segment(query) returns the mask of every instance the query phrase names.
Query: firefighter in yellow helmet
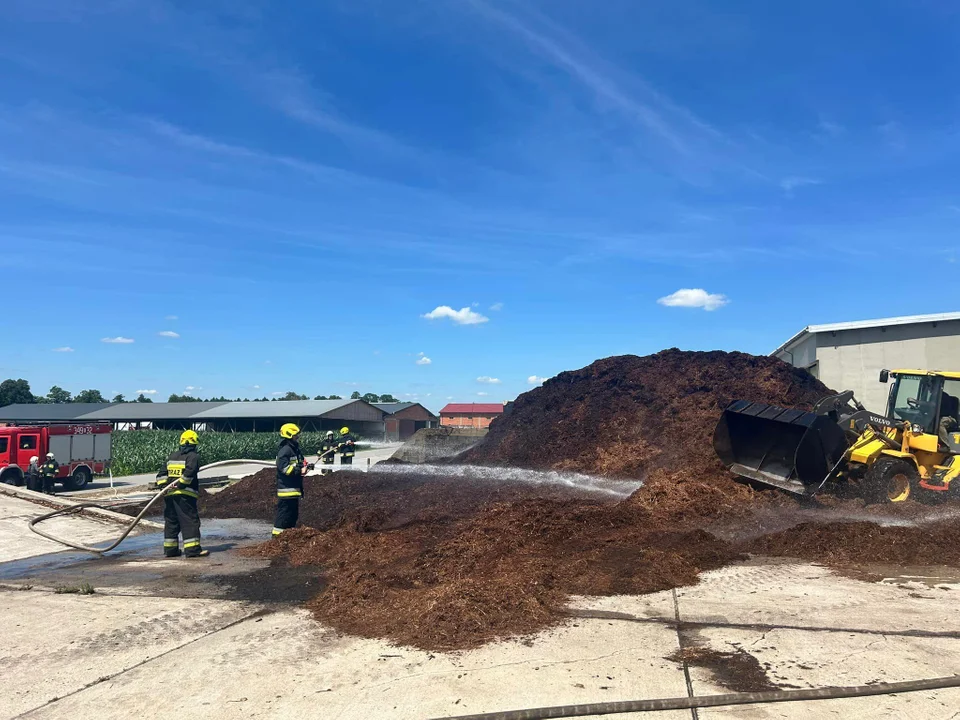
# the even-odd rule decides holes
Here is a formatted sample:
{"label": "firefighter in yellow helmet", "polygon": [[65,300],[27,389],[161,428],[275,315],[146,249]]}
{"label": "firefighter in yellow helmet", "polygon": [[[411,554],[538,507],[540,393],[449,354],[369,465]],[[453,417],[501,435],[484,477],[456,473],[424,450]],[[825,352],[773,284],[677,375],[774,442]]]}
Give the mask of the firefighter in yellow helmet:
{"label": "firefighter in yellow helmet", "polygon": [[[166,493],[164,512],[164,557],[178,557],[182,554],[188,558],[206,557],[210,552],[201,548],[200,519],[198,510],[199,482],[198,474],[200,466],[197,450],[199,441],[197,433],[192,430],[186,430],[181,434],[179,448],[170,454],[164,469],[157,473],[157,488],[165,488],[171,483],[176,483],[176,487]],[[181,552],[179,540],[181,534],[183,539],[183,551]]]}
{"label": "firefighter in yellow helmet", "polygon": [[341,465],[352,465],[355,454],[355,442],[348,427],[342,427],[339,434],[338,449],[341,456]]}
{"label": "firefighter in yellow helmet", "polygon": [[278,452],[276,464],[277,470],[277,494],[278,498],[275,521],[272,533],[274,537],[280,534],[285,530],[295,527],[299,516],[299,503],[303,495],[303,477],[313,466],[307,463],[300,448],[299,441],[300,429],[295,423],[286,423],[281,427],[280,434],[282,438]]}

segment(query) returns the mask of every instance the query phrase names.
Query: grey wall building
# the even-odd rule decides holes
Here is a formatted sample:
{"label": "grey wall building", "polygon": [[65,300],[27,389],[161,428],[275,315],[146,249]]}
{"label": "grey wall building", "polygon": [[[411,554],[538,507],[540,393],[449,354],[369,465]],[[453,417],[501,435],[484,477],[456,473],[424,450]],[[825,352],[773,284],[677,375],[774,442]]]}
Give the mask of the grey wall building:
{"label": "grey wall building", "polygon": [[880,369],[914,369],[960,371],[960,312],[808,326],[786,341],[771,354],[797,367],[805,368],[828,386],[838,391],[850,389],[867,408],[879,412],[885,410],[889,386],[878,382]]}

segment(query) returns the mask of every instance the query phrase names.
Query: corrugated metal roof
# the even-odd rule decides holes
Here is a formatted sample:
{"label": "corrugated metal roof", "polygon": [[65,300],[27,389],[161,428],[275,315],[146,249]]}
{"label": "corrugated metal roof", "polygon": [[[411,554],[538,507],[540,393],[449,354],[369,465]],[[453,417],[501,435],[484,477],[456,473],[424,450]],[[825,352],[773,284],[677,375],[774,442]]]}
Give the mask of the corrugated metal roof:
{"label": "corrugated metal roof", "polygon": [[815,334],[829,332],[835,332],[882,327],[960,320],[960,312],[905,316],[861,321],[845,322],[828,324],[812,325],[805,327],[773,351],[770,355],[775,355],[808,334]]}
{"label": "corrugated metal roof", "polygon": [[389,414],[393,414],[418,404],[413,402],[397,402],[395,403],[372,403],[373,406]]}
{"label": "corrugated metal roof", "polygon": [[497,403],[450,403],[440,410],[441,415],[447,413],[463,413],[486,414],[501,414],[504,410],[504,405]]}
{"label": "corrugated metal roof", "polygon": [[0,408],[0,421],[11,422],[38,422],[79,421],[85,414],[111,407],[113,403],[67,403],[63,404],[13,404]]}
{"label": "corrugated metal roof", "polygon": [[247,401],[223,403],[218,407],[197,414],[194,418],[199,421],[206,419],[306,417],[318,417],[355,403],[364,401],[347,399],[341,400],[272,401],[268,402],[259,402]]}
{"label": "corrugated metal roof", "polygon": [[145,422],[153,420],[189,420],[206,410],[211,410],[229,403],[222,402],[151,403],[131,403],[118,403],[84,415],[80,419],[84,421],[98,421],[119,422],[128,421]]}

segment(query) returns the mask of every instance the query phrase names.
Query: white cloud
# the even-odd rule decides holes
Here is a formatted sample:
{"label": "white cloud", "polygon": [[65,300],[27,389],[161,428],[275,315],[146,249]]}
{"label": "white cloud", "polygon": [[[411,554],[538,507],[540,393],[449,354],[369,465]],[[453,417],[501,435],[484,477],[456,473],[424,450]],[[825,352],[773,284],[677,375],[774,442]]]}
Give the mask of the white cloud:
{"label": "white cloud", "polygon": [[127,338],[122,336],[112,337],[101,338],[101,342],[111,344],[131,344],[135,342],[135,339]]}
{"label": "white cloud", "polygon": [[176,321],[179,319],[178,316],[174,315],[169,315],[165,317],[165,320],[170,321]]}
{"label": "white cloud", "polygon": [[70,353],[74,352],[74,349],[68,346],[61,347],[55,348],[51,351],[61,353]]}
{"label": "white cloud", "polygon": [[286,392],[280,391],[276,392],[271,393],[271,395],[275,397],[280,397],[286,395]]}
{"label": "white cloud", "polygon": [[421,316],[431,320],[447,318],[451,319],[454,323],[462,325],[471,325],[484,323],[490,321],[488,318],[468,307],[456,310],[449,306],[443,305],[436,308],[432,311]]}
{"label": "white cloud", "polygon": [[257,389],[257,390],[261,389],[261,386],[257,384],[252,386],[252,389]]}
{"label": "white cloud", "polygon": [[448,396],[445,398],[449,401],[454,399],[454,396]]}
{"label": "white cloud", "polygon": [[180,336],[179,334],[173,331],[162,331],[157,333],[158,336],[170,338],[179,338]]}
{"label": "white cloud", "polygon": [[531,385],[539,385],[543,383],[548,378],[532,375],[527,378],[527,383]]}
{"label": "white cloud", "polygon": [[804,186],[818,185],[823,183],[820,180],[811,178],[794,176],[790,176],[782,179],[779,184],[786,194],[790,195],[794,189]]}
{"label": "white cloud", "polygon": [[428,356],[422,355],[416,360],[416,364],[422,366],[431,365],[432,361]]}
{"label": "white cloud", "polygon": [[484,384],[501,384],[501,380],[497,378],[493,377],[485,376],[481,376],[476,378],[476,382]]}
{"label": "white cloud", "polygon": [[155,395],[159,392],[158,391],[154,389],[142,389],[136,391],[136,394],[151,395]]}
{"label": "white cloud", "polygon": [[196,386],[186,386],[185,390],[188,391],[198,391],[203,389],[202,387]]}
{"label": "white cloud", "polygon": [[669,307],[701,308],[707,311],[713,311],[729,303],[729,299],[724,294],[711,294],[702,289],[680,289],[672,294],[658,299],[656,303]]}
{"label": "white cloud", "polygon": [[497,302],[492,305],[488,308],[492,311],[498,311],[502,310],[504,306],[504,302]]}
{"label": "white cloud", "polygon": [[478,392],[477,395],[482,397],[484,396],[488,396],[489,394],[490,393],[480,391],[482,392]]}

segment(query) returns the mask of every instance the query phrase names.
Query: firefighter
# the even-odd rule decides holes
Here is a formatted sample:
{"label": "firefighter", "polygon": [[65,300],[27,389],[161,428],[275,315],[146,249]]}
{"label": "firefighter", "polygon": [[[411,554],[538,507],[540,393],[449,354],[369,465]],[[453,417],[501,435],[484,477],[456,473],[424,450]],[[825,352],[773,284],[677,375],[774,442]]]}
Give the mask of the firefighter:
{"label": "firefighter", "polygon": [[54,494],[54,483],[59,471],[59,465],[55,458],[54,454],[51,452],[46,454],[46,459],[41,469],[41,473],[43,481],[42,486],[42,492],[46,494]]}
{"label": "firefighter", "polygon": [[32,456],[30,459],[28,468],[26,472],[27,482],[26,480],[27,489],[36,492],[41,492],[42,488],[41,471],[39,465],[39,460],[38,456]]}
{"label": "firefighter", "polygon": [[348,427],[344,427],[340,429],[340,437],[338,447],[341,457],[341,465],[352,465],[355,452],[355,442],[351,435]]}
{"label": "firefighter", "polygon": [[331,472],[335,459],[336,452],[338,448],[334,438],[335,438],[333,431],[327,431],[325,437],[320,446],[320,456],[319,460],[321,464],[320,474],[325,475]]}
{"label": "firefighter", "polygon": [[303,477],[312,466],[306,462],[299,445],[300,428],[296,424],[286,423],[281,427],[280,434],[282,438],[279,448],[276,462],[277,472],[277,495],[278,499],[274,526],[271,534],[275,537],[279,535],[285,530],[295,527],[299,516],[299,504],[303,494]]}
{"label": "firefighter", "polygon": [[[199,485],[198,475],[200,464],[197,450],[199,439],[197,433],[192,430],[186,430],[181,434],[179,448],[169,455],[165,468],[157,474],[157,488],[165,488],[170,483],[176,483],[176,488],[165,494],[164,521],[164,539],[163,544],[165,557],[174,558],[183,555],[188,558],[207,557],[210,551],[201,548],[200,521],[198,509]],[[181,554],[179,538],[181,534],[183,539],[183,550]]]}

